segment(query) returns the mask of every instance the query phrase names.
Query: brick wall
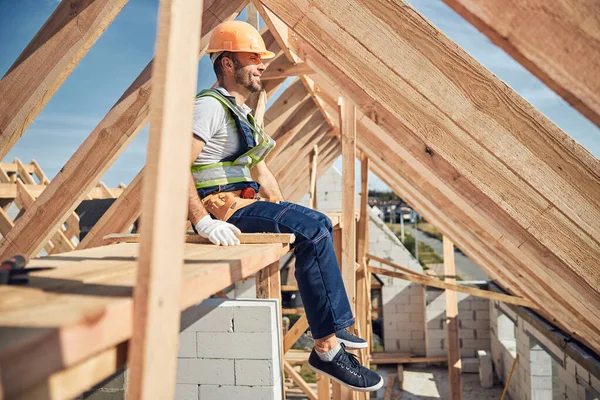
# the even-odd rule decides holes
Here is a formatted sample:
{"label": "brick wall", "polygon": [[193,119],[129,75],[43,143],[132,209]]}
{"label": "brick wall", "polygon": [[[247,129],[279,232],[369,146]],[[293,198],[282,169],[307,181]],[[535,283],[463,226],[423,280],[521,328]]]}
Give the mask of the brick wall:
{"label": "brick wall", "polygon": [[589,400],[600,399],[600,379],[570,357],[565,351],[550,340],[541,332],[506,305],[491,301],[490,311],[492,358],[496,375],[502,382],[506,381],[516,354],[520,357],[510,383],[508,392],[512,399],[526,400],[549,399]]}
{"label": "brick wall", "polygon": [[[457,293],[459,316],[459,342],[462,358],[476,358],[478,350],[491,350],[489,301],[463,293]],[[446,300],[445,291],[432,288],[427,288],[426,294],[427,298],[427,304],[426,313],[429,356],[446,356],[448,350],[446,321]]]}
{"label": "brick wall", "polygon": [[277,400],[281,398],[282,385],[279,352],[280,333],[276,300],[232,300],[210,299],[186,311],[182,316],[182,330],[180,338],[177,379],[177,400],[219,399],[236,399]]}

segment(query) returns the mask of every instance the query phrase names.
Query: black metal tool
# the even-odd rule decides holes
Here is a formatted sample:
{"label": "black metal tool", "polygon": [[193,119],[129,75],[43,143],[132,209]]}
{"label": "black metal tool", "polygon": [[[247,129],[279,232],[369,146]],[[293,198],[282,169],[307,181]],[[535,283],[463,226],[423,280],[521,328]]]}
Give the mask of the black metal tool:
{"label": "black metal tool", "polygon": [[24,268],[28,262],[28,258],[22,255],[16,255],[7,260],[2,261],[0,264],[0,284],[13,285],[20,285],[27,284],[29,280],[27,274],[33,272],[54,269],[50,267]]}

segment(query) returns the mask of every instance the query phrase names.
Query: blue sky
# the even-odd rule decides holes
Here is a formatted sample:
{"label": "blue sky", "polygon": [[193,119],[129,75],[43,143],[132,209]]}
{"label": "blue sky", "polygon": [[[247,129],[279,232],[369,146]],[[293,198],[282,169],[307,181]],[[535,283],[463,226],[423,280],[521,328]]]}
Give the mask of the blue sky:
{"label": "blue sky", "polygon": [[[151,59],[154,52],[158,0],[130,0],[123,10],[80,63],[6,157],[5,162],[17,157],[27,163],[33,158],[37,160],[50,178],[55,175]],[[411,4],[429,20],[526,99],[598,158],[600,158],[600,130],[577,112],[469,24],[438,0],[412,0]],[[0,0],[0,76],[4,75],[12,63],[51,14],[59,0]],[[101,180],[113,188],[120,182],[129,183],[145,162],[147,126],[130,145]],[[198,88],[210,86],[215,78],[209,61],[205,56],[199,64]],[[377,189],[388,188],[372,175],[370,186]],[[341,163],[339,159],[335,164],[341,170]]]}

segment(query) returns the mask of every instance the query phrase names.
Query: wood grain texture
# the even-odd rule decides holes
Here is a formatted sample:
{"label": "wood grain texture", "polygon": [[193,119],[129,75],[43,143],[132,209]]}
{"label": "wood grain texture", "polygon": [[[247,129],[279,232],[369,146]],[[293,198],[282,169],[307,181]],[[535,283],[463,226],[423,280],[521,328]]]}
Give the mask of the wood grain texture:
{"label": "wood grain texture", "polygon": [[0,116],[0,160],[4,158],[9,151],[81,60],[118,14],[128,0],[69,0],[60,2],[56,9],[0,81]]}
{"label": "wood grain texture", "polygon": [[[243,233],[236,236],[240,239],[240,244],[270,244],[274,243],[291,244],[295,242],[295,235],[291,234],[259,233]],[[114,243],[140,243],[140,234],[109,234],[103,238],[103,245],[113,244]],[[207,238],[194,234],[184,236],[184,243],[207,244],[213,244]]]}
{"label": "wood grain texture", "polygon": [[202,9],[203,2],[195,0],[161,0],[159,4],[156,52],[152,68],[153,91],[150,104],[150,126],[146,166],[144,170],[144,178],[139,265],[134,293],[133,331],[128,358],[127,398],[138,400],[150,398],[174,398],[177,372],[177,355],[179,350],[180,302],[188,194],[189,160],[178,155],[191,153],[192,135],[186,133],[192,130],[194,99],[198,71],[197,50],[200,44]]}
{"label": "wood grain texture", "polygon": [[100,246],[102,245],[105,236],[114,233],[121,233],[128,229],[139,217],[141,212],[141,207],[143,170],[136,176],[125,190],[101,217],[78,245],[76,249],[83,249]]}
{"label": "wood grain texture", "polygon": [[[429,141],[419,137],[401,120],[351,79],[377,76],[377,74],[348,74],[313,50],[303,46],[306,61],[318,72],[334,84],[338,92],[352,97],[363,113],[361,121],[376,133],[364,141],[365,148],[369,148],[371,159],[378,159],[380,175],[385,177],[392,186],[399,188],[397,181],[406,179],[412,181],[409,186],[403,186],[401,198],[410,197],[413,205],[434,202],[436,206],[426,208],[425,214],[438,214],[436,226],[444,226],[444,233],[452,232],[452,239],[473,259],[495,277],[503,277],[503,285],[512,289],[518,294],[527,293],[528,297],[534,297],[539,304],[544,304],[544,315],[589,345],[598,335],[596,317],[600,299],[599,292],[593,287],[595,281],[587,273],[581,274],[558,257],[556,249],[548,250],[548,241],[564,239],[571,244],[579,237],[566,234],[564,230],[558,230],[541,242],[527,230],[530,226],[513,217],[504,200],[500,202],[490,197],[455,167],[457,161],[465,161],[460,157],[453,158],[455,166],[432,150],[432,157],[425,150],[429,147]],[[579,157],[582,150],[570,147],[573,141],[565,140],[561,144]],[[595,163],[578,162],[579,168],[583,165],[595,175]],[[519,192],[512,189],[506,189],[508,196],[520,196]],[[583,251],[584,258],[590,256],[595,252]],[[562,281],[551,277],[555,274],[562,276]],[[473,168],[470,161],[465,163],[464,167]],[[406,195],[406,191],[412,191],[414,195]],[[465,235],[474,237],[465,241]],[[513,182],[524,183],[521,178]],[[449,219],[453,220],[452,224],[446,223]],[[495,172],[487,175],[496,176]]]}
{"label": "wood grain texture", "polygon": [[[152,65],[151,61],[130,86],[46,188],[33,207],[18,220],[8,238],[0,248],[0,256],[7,254],[37,254],[52,233],[66,218],[99,180],[122,152],[147,122],[149,100],[152,89],[151,75]],[[230,2],[222,2],[206,3],[203,15],[201,46],[207,45],[211,30],[222,21],[235,17],[246,4],[246,0],[235,0]],[[205,53],[201,49],[200,56]]]}
{"label": "wood grain texture", "polygon": [[[462,399],[462,369],[460,345],[459,335],[458,304],[456,292],[451,290],[446,290],[446,317],[448,348],[448,363],[449,385],[450,400],[458,400]],[[448,238],[443,237],[443,247],[445,282],[452,285],[456,283],[455,275],[456,271],[454,259],[454,245]]]}
{"label": "wood grain texture", "polygon": [[406,280],[420,284],[447,290],[465,293],[475,296],[504,302],[508,304],[513,304],[538,310],[538,307],[533,303],[530,300],[514,296],[501,294],[501,296],[497,296],[499,293],[471,287],[459,285],[442,281],[436,278],[418,274],[409,274],[401,272],[390,271],[386,269],[368,266],[370,272]]}
{"label": "wood grain texture", "polygon": [[600,4],[593,0],[575,0],[549,2],[538,0],[518,1],[444,0],[444,2],[472,24],[495,44],[504,50],[595,124],[600,126],[600,83],[597,78],[600,71]]}
{"label": "wood grain texture", "polygon": [[[10,398],[34,386],[54,373],[76,365],[103,351],[130,339],[132,334],[133,295],[139,252],[139,244],[117,244],[31,260],[29,267],[51,267],[55,269],[32,273],[28,287],[0,285],[0,354],[1,384],[5,398]],[[242,245],[228,248],[186,243],[181,296],[180,311],[239,281],[249,277],[266,266],[278,260],[289,250],[289,246],[280,244],[260,245]]]}
{"label": "wood grain texture", "polygon": [[308,322],[306,315],[302,315],[295,323],[292,327],[286,334],[284,338],[283,345],[283,350],[284,354],[288,352],[297,341],[304,333],[309,327]]}

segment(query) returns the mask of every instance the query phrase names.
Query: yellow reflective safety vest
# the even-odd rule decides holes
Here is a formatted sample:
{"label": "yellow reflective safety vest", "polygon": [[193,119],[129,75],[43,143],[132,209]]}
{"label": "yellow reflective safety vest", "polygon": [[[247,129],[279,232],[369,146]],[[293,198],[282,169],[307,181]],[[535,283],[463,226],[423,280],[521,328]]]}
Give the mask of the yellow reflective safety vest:
{"label": "yellow reflective safety vest", "polygon": [[[196,188],[204,188],[214,186],[253,181],[250,171],[254,166],[265,159],[270,152],[275,146],[275,141],[261,128],[256,123],[251,114],[245,115],[224,95],[219,91],[215,89],[207,89],[200,92],[196,97],[197,98],[209,96],[217,99],[224,107],[230,111],[230,115],[235,119],[239,134],[242,140],[248,146],[248,150],[234,160],[204,165],[196,165],[191,167],[192,173]],[[248,129],[244,133],[244,127]]]}

